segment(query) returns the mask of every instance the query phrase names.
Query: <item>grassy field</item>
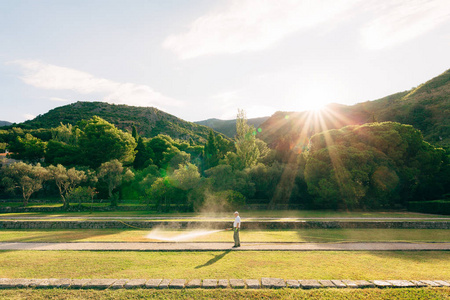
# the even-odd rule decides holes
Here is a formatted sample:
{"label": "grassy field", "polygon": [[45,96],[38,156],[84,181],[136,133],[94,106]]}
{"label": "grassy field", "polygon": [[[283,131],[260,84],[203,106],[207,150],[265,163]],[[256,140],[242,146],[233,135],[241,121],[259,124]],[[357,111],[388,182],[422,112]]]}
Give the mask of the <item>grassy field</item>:
{"label": "grassy field", "polygon": [[[304,229],[302,230],[242,230],[240,234],[242,242],[334,242],[450,242],[450,235],[448,230],[442,229]],[[0,242],[160,242],[157,237],[149,238],[147,236],[150,232],[165,238],[176,238],[193,231],[179,230],[133,230],[111,229],[79,229],[75,230],[0,230]],[[192,238],[182,239],[185,242],[232,242],[232,233],[228,231],[221,231]]]}
{"label": "grassy field", "polygon": [[58,289],[46,290],[34,290],[30,289],[16,290],[0,290],[0,299],[29,299],[36,300],[41,299],[45,300],[52,299],[91,299],[95,300],[102,299],[172,299],[176,300],[181,299],[224,299],[228,300],[239,299],[304,299],[315,300],[319,299],[324,300],[392,300],[390,299],[403,300],[419,299],[426,300],[443,300],[450,299],[450,288],[421,288],[419,289],[367,289],[363,290],[351,289],[340,290],[336,289],[318,290],[291,290],[287,289],[277,290],[183,290],[168,290],[160,291],[139,289],[133,290],[108,290],[104,291],[86,290],[62,290]]}
{"label": "grassy field", "polygon": [[262,252],[254,251],[236,252],[232,251],[196,252],[152,252],[106,251],[1,251],[0,273],[2,277],[13,278],[180,278],[188,279],[203,278],[250,278],[273,277],[288,279],[402,279],[408,280],[433,279],[450,280],[450,251],[362,251],[354,252],[350,251],[278,252]]}

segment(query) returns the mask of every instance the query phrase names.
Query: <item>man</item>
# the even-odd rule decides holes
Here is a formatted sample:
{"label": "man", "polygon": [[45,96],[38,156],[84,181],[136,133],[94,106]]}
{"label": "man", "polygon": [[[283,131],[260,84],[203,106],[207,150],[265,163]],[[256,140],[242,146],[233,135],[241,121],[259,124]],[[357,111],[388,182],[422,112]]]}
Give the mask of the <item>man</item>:
{"label": "man", "polygon": [[238,212],[237,211],[234,213],[235,219],[233,224],[233,228],[234,234],[233,236],[235,245],[232,247],[235,248],[240,247],[240,242],[239,233],[241,225],[241,220]]}

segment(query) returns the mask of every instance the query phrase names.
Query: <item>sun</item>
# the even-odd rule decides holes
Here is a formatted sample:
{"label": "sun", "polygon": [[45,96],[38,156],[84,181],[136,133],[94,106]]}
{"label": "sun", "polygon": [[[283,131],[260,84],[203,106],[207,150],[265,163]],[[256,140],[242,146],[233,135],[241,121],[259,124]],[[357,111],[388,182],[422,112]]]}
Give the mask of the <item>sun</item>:
{"label": "sun", "polygon": [[326,105],[327,105],[326,103],[316,102],[312,102],[305,105],[305,110],[313,113],[317,113],[320,112],[325,109]]}
{"label": "sun", "polygon": [[297,107],[297,111],[303,111],[318,112],[322,111],[325,107],[333,101],[335,97],[332,92],[323,87],[318,87],[312,88],[312,89],[304,91],[300,98],[297,98],[301,100],[295,101],[295,106]]}

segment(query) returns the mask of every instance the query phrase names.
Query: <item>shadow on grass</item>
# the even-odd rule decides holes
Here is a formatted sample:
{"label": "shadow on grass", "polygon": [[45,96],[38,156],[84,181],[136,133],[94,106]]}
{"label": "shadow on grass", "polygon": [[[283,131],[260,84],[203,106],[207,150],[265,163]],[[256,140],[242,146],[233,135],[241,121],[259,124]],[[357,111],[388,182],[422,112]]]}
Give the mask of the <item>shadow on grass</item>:
{"label": "shadow on grass", "polygon": [[209,266],[217,262],[227,255],[227,254],[231,252],[231,250],[227,250],[221,254],[217,255],[213,258],[204,264],[202,265],[196,266],[195,269],[198,269]]}

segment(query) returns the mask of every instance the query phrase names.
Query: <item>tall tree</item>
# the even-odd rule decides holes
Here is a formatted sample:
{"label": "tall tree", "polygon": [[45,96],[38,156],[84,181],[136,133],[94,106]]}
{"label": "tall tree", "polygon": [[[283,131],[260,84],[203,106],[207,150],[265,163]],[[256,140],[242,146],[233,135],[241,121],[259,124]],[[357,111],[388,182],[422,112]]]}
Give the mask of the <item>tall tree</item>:
{"label": "tall tree", "polygon": [[256,133],[254,127],[247,124],[246,114],[245,114],[244,110],[239,109],[237,116],[236,125],[237,133],[235,137],[236,157],[231,154],[227,154],[227,159],[228,163],[232,165],[234,169],[241,170],[252,166],[256,164],[258,159],[260,156],[259,148],[256,142]]}
{"label": "tall tree", "polygon": [[203,158],[204,167],[202,168],[205,170],[209,169],[209,168],[217,166],[219,162],[219,151],[215,136],[212,130],[210,130],[208,137],[207,143],[204,147]]}
{"label": "tall tree", "polygon": [[111,206],[117,206],[117,198],[113,194],[114,189],[120,185],[124,179],[127,180],[131,179],[135,175],[128,169],[124,170],[122,163],[116,159],[115,159],[108,162],[102,163],[98,170],[98,176],[99,180],[105,182],[108,188],[108,195],[111,202]]}
{"label": "tall tree", "polygon": [[85,164],[93,168],[97,168],[104,162],[116,159],[125,164],[129,164],[133,162],[135,154],[136,142],[134,138],[128,133],[126,133],[118,129],[112,124],[96,116],[88,121],[81,134],[79,141],[80,150]]}
{"label": "tall tree", "polygon": [[136,149],[135,147],[136,155],[133,163],[133,167],[137,170],[141,170],[152,164],[153,162],[152,158],[154,157],[153,151],[151,148],[146,146],[142,137],[138,138]]}

